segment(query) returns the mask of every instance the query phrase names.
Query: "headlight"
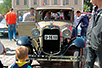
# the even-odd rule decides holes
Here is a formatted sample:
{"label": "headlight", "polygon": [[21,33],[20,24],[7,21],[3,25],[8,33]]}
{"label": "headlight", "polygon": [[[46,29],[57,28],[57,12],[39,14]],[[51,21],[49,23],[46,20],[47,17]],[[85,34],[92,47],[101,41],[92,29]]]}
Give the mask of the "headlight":
{"label": "headlight", "polygon": [[39,37],[40,33],[39,29],[35,28],[33,28],[32,31],[32,36],[37,37]]}
{"label": "headlight", "polygon": [[69,29],[65,29],[62,31],[62,35],[66,38],[72,37],[71,36],[71,31]]}

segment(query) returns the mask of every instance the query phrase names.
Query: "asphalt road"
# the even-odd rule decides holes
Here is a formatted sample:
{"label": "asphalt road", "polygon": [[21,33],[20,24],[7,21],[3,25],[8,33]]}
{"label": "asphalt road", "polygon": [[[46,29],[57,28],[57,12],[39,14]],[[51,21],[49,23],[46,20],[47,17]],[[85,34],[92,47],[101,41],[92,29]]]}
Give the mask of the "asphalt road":
{"label": "asphalt road", "polygon": [[[18,46],[18,45],[17,46],[15,41],[10,41],[8,38],[8,37],[4,37],[4,36],[0,35],[0,42],[2,42],[2,43],[5,47],[7,52],[7,55],[0,55],[0,59],[4,65],[4,66],[8,66],[8,68],[10,68],[11,65],[14,64],[15,61],[17,61],[15,60],[15,51]],[[69,68],[69,67],[67,67],[66,65],[69,65],[66,63],[61,67],[61,63],[55,63],[54,65],[56,65],[56,64],[59,65],[60,67],[57,66],[57,67],[50,67],[50,68]],[[98,67],[98,63],[97,62],[95,63],[94,68],[100,68]],[[38,64],[38,62],[37,61],[33,61],[33,63],[32,63],[33,66],[34,64]],[[39,66],[35,68],[41,68]],[[49,68],[49,67],[43,67],[43,68]],[[47,65],[46,63],[45,65]],[[51,63],[50,65],[52,65]],[[65,66],[66,66],[66,67]]]}

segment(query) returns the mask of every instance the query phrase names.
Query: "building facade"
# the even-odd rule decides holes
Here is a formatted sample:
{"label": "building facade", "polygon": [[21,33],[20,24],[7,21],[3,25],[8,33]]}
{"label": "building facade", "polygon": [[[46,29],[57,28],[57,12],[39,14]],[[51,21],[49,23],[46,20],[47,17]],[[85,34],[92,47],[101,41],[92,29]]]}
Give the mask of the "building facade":
{"label": "building facade", "polygon": [[14,7],[15,11],[20,8],[27,8],[34,7],[35,8],[39,6],[44,6],[51,5],[49,6],[54,5],[67,6],[73,6],[75,11],[74,11],[75,13],[78,9],[79,10],[83,12],[83,4],[84,0],[12,0],[12,7],[13,9]]}

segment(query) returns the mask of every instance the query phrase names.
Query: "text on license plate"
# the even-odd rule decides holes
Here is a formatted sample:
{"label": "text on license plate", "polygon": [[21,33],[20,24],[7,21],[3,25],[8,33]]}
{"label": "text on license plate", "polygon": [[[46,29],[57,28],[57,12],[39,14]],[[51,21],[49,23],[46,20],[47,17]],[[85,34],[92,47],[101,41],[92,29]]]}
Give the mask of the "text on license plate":
{"label": "text on license plate", "polygon": [[47,40],[58,40],[58,35],[44,35],[44,39]]}

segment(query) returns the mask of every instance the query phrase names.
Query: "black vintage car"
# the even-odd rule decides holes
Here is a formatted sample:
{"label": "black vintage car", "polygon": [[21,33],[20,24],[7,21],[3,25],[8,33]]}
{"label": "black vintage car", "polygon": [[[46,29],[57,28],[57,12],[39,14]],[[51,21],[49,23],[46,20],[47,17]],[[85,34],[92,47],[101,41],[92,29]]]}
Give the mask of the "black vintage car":
{"label": "black vintage car", "polygon": [[[76,28],[73,27],[74,17],[74,8],[69,6],[43,6],[41,7],[37,7],[35,11],[36,13],[35,12],[35,17],[36,21],[34,22],[36,26],[37,27],[33,28],[31,34],[32,32],[32,37],[30,36],[21,36],[17,41],[17,45],[18,45],[22,46],[21,45],[25,46],[29,48],[29,60],[31,65],[32,61],[32,60],[36,60],[40,63],[49,62],[70,62],[72,63],[72,67],[77,68],[81,68],[82,64],[81,62],[84,60],[83,57],[83,49],[85,46],[85,42],[83,38],[77,36],[77,33]],[[50,12],[50,19],[46,19],[43,17],[45,17],[47,12]],[[26,31],[25,29],[24,31]]]}

